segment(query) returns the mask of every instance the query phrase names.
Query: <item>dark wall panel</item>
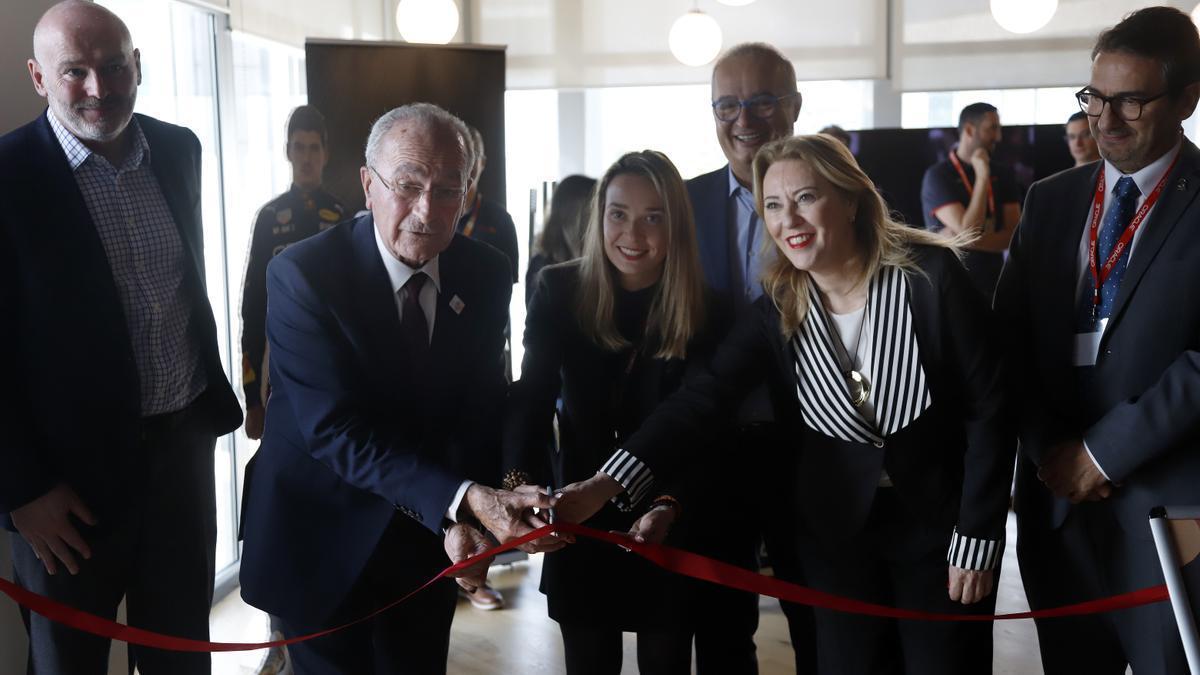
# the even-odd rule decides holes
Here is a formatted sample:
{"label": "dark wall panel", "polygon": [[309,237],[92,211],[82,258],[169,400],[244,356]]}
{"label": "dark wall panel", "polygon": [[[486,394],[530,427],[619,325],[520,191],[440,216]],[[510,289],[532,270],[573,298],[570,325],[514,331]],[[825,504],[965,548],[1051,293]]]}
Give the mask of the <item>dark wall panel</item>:
{"label": "dark wall panel", "polygon": [[505,52],[503,47],[414,45],[401,43],[313,40],[305,45],[308,100],[325,114],[329,128],[330,160],[325,173],[326,188],[343,200],[350,212],[363,208],[364,202],[359,174],[365,142],[372,122],[384,112],[406,103],[423,101],[438,104],[481,131],[489,161],[481,182],[481,191],[493,201],[505,204],[504,135]]}

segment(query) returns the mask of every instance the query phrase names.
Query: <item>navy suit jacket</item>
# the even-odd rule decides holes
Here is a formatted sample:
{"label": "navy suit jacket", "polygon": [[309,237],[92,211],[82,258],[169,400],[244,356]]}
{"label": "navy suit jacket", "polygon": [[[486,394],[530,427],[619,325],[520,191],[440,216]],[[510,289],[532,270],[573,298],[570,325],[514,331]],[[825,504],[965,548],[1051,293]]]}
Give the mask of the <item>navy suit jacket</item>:
{"label": "navy suit jacket", "polygon": [[729,166],[725,165],[718,170],[692,178],[685,183],[693,208],[700,259],[708,286],[726,299],[740,294],[740,289],[734,289],[735,279],[731,265],[730,247],[734,226],[730,221]]}
{"label": "navy suit jacket", "polygon": [[[140,434],[140,384],[124,314],[103,245],[63,151],[44,115],[0,138],[0,308],[5,328],[0,331],[0,381],[4,382],[0,400],[0,513],[9,528],[7,513],[64,482],[73,487],[103,523],[105,509],[128,492],[127,481]],[[209,384],[197,403],[210,419],[215,436],[231,431],[241,424],[241,410],[220,363],[213,315],[205,289],[200,193],[200,143],[192,131],[136,114],[151,149],[151,164],[191,262],[184,276],[194,306],[191,324]]]}
{"label": "navy suit jacket", "polygon": [[1080,373],[1072,364],[1076,316],[1079,248],[1102,161],[1071,169],[1037,182],[1031,187],[996,295],[996,309],[1007,331],[1011,396],[1021,412],[1020,436],[1023,458],[1018,473],[1016,507],[1024,521],[1059,527],[1072,507],[1066,500],[1054,498],[1035,476],[1036,468],[1057,442],[1083,437],[1101,467],[1118,487],[1100,504],[1113,510],[1126,531],[1150,539],[1147,516],[1153,505],[1195,505],[1200,495],[1200,327],[1200,304],[1190,295],[1200,282],[1200,150],[1184,139],[1180,157],[1133,250],[1091,373]]}
{"label": "navy suit jacket", "polygon": [[503,346],[511,288],[509,262],[494,248],[458,235],[439,257],[440,285],[429,356],[417,363],[401,350],[401,327],[395,297],[375,239],[373,217],[368,214],[289,247],[270,262],[267,273],[271,392],[262,444],[247,477],[244,517],[245,544],[241,572],[242,594],[248,603],[295,622],[318,623],[330,619],[347,598],[390,524],[412,556],[410,569],[395,572],[416,579],[448,563],[440,542],[445,513],[463,479],[499,483],[499,423],[505,389]]}

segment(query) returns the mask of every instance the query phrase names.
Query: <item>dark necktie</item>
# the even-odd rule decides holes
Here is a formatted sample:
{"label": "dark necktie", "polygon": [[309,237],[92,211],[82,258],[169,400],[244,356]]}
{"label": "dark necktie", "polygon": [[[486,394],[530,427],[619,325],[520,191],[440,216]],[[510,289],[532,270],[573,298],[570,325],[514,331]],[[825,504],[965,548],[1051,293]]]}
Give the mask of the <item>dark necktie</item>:
{"label": "dark necktie", "polygon": [[429,348],[428,322],[419,301],[420,292],[428,277],[424,272],[415,272],[403,286],[404,297],[402,301],[401,333],[406,353],[410,355],[414,363],[423,363]]}
{"label": "dark necktie", "polygon": [[[1122,176],[1114,186],[1114,198],[1100,225],[1097,237],[1097,272],[1100,272],[1120,237],[1132,220],[1136,212],[1138,199],[1142,195],[1132,177]],[[1128,263],[1130,248],[1128,244],[1100,289],[1100,303],[1095,312],[1095,320],[1106,319],[1111,315],[1115,299]],[[1095,330],[1092,311],[1095,280],[1089,266],[1081,304],[1081,329]]]}

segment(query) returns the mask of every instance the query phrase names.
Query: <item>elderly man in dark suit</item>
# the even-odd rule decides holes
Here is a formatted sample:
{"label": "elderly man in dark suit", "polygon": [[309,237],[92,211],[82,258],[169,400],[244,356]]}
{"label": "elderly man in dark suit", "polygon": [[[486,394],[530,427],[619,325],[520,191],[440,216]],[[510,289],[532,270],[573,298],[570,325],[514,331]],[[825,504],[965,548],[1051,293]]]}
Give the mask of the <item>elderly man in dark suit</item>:
{"label": "elderly man in dark suit", "polygon": [[[215,438],[239,426],[242,414],[219,360],[213,313],[206,296],[200,204],[200,144],[190,131],[133,113],[141,60],[122,21],[107,10],[88,2],[67,1],[49,9],[34,30],[34,58],[27,63],[36,91],[48,100],[48,111],[0,140],[0,311],[6,323],[0,334],[0,380],[5,383],[0,409],[0,513],[13,534],[14,573],[22,587],[110,619],[125,596],[131,625],[206,640],[214,576],[216,528],[213,456]],[[27,613],[31,673],[106,673],[109,643]],[[130,661],[143,673],[209,673],[209,656],[131,648]]]}
{"label": "elderly man in dark suit", "polygon": [[[1188,293],[1200,283],[1200,151],[1181,134],[1181,123],[1193,113],[1200,95],[1200,38],[1188,15],[1171,8],[1155,7],[1137,11],[1101,35],[1094,49],[1090,81],[1077,95],[1104,160],[1062,172],[1032,186],[998,291],[995,305],[1010,333],[1012,396],[1020,409],[1021,457],[1017,479],[1018,553],[1028,598],[1035,609],[1097,598],[1163,583],[1146,517],[1153,506],[1197,503],[1200,471],[1200,307]],[[1102,615],[1038,621],[1039,640],[1046,673],[1123,673],[1129,664],[1138,675],[1187,672],[1180,639],[1168,605],[1159,604]]]}
{"label": "elderly man in dark suit", "polygon": [[[245,600],[281,618],[289,638],[363,616],[410,591],[446,565],[484,548],[483,527],[505,541],[541,523],[529,510],[552,505],[547,494],[493,490],[482,483],[499,483],[499,417],[506,385],[502,349],[512,284],[508,261],[496,249],[454,233],[467,186],[470,152],[463,122],[431,104],[411,104],[390,111],[375,122],[368,139],[361,178],[369,213],[288,248],[268,265],[268,334],[272,391],[263,440],[247,485],[242,591]],[[290,647],[297,673],[445,673],[456,594],[453,582],[441,581],[395,609],[340,633]],[[484,568],[459,581],[470,590],[483,581]],[[562,543],[549,539],[526,550],[546,550]]]}

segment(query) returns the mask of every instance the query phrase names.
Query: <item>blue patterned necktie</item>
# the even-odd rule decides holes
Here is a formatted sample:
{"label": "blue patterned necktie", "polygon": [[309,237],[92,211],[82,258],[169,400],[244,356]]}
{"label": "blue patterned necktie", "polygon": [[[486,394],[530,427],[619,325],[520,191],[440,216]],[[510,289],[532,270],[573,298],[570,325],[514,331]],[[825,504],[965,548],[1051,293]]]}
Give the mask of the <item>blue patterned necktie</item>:
{"label": "blue patterned necktie", "polygon": [[[1141,192],[1131,177],[1123,176],[1117,182],[1114,188],[1114,198],[1100,225],[1097,240],[1097,274],[1103,269],[1104,264],[1120,237],[1134,217]],[[1126,270],[1131,248],[1128,244],[1104,281],[1100,291],[1100,303],[1093,318],[1093,297],[1095,286],[1095,278],[1089,269],[1081,303],[1080,327],[1084,330],[1094,330],[1099,320],[1108,318],[1111,314],[1121,281]]]}

